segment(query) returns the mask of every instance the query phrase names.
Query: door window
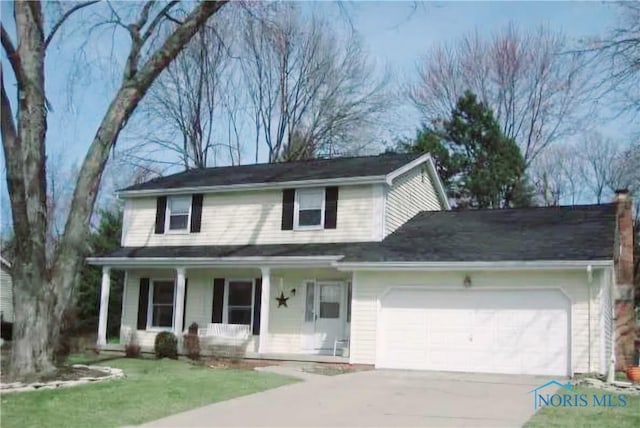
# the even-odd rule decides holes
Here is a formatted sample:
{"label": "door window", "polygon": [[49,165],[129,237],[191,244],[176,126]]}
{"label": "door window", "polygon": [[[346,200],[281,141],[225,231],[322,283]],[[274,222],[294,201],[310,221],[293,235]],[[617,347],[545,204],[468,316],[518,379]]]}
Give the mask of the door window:
{"label": "door window", "polygon": [[319,316],[326,319],[336,318],[340,318],[340,304],[341,290],[339,285],[332,284],[330,285],[320,285]]}

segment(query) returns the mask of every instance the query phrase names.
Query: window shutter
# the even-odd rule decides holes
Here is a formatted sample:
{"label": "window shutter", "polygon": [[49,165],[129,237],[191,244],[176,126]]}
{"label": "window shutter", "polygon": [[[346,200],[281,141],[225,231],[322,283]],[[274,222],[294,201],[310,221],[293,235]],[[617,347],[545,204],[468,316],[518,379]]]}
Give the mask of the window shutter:
{"label": "window shutter", "polygon": [[162,234],[164,233],[167,198],[166,196],[161,196],[157,198],[156,216],[155,223],[155,234]]}
{"label": "window shutter", "polygon": [[192,197],[191,222],[190,227],[190,232],[195,233],[199,233],[201,229],[202,206],[203,202],[203,194],[193,194]]}
{"label": "window shutter", "polygon": [[324,229],[336,229],[337,225],[337,219],[338,197],[338,187],[327,187],[325,190],[325,210]]}
{"label": "window shutter", "polygon": [[188,282],[188,278],[185,278],[184,296],[183,307],[183,314],[182,325],[184,331],[187,328],[186,323],[187,303]]}
{"label": "window shutter", "polygon": [[261,305],[262,283],[262,278],[256,278],[255,281],[254,308],[253,306],[253,320],[252,335],[260,335],[260,321]]}
{"label": "window shutter", "polygon": [[283,189],[282,208],[282,217],[281,230],[292,230],[293,228],[294,209],[295,189]]}
{"label": "window shutter", "polygon": [[150,281],[149,278],[140,278],[139,297],[138,307],[137,330],[145,330],[147,325],[147,320],[149,289],[149,285]]}
{"label": "window shutter", "polygon": [[222,323],[223,317],[224,294],[225,284],[225,278],[215,278],[214,280],[212,310],[212,323]]}

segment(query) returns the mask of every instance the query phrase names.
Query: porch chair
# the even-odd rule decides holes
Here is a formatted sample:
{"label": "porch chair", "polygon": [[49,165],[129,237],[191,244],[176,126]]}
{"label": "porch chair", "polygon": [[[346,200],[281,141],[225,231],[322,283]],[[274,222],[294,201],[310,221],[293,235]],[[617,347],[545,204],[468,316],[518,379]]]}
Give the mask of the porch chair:
{"label": "porch chair", "polygon": [[334,342],[333,355],[334,356],[336,356],[337,349],[339,345],[342,350],[342,351],[341,355],[344,356],[345,350],[349,348],[349,344],[350,340],[348,337],[342,339],[336,338]]}

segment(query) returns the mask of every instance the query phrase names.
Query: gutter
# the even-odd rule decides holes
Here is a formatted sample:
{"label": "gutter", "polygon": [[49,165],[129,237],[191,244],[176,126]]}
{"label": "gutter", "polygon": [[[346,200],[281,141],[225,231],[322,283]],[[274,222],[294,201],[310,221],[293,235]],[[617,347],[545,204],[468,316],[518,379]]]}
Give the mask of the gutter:
{"label": "gutter", "polygon": [[574,261],[509,261],[487,262],[336,262],[332,264],[338,271],[386,271],[390,270],[401,271],[423,270],[438,271],[463,270],[463,271],[492,270],[535,270],[540,269],[551,270],[555,269],[559,270],[568,269],[583,269],[589,266],[593,268],[604,268],[613,266],[613,260],[578,260]]}
{"label": "gutter", "polygon": [[138,258],[124,257],[92,257],[85,259],[89,264],[100,266],[137,267],[173,267],[177,265],[188,267],[227,267],[231,266],[248,267],[260,267],[264,266],[277,267],[331,267],[334,262],[342,258],[344,256],[279,256],[269,257],[257,256],[255,257],[220,257],[216,258],[210,257],[142,257]]}
{"label": "gutter", "polygon": [[308,180],[291,181],[270,183],[252,183],[228,185],[206,186],[197,186],[173,188],[169,189],[165,188],[134,190],[121,190],[116,192],[117,196],[123,198],[166,195],[188,194],[199,193],[218,193],[238,191],[263,190],[268,189],[301,188],[336,185],[354,185],[367,184],[386,183],[387,175],[380,175],[378,176],[366,176],[328,179]]}

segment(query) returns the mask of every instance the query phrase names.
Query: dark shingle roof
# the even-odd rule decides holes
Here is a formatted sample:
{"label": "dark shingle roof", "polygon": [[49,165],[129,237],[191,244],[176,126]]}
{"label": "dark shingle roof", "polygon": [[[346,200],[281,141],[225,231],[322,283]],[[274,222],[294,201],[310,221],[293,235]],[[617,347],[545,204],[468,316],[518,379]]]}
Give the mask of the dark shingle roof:
{"label": "dark shingle roof", "polygon": [[246,165],[197,169],[153,179],[144,183],[134,185],[123,189],[124,191],[141,190],[174,189],[185,187],[220,186],[243,184],[277,183],[282,182],[386,175],[419,157],[422,154],[393,154],[389,153],[375,156],[321,159],[283,163]]}
{"label": "dark shingle roof", "polygon": [[613,258],[616,204],[560,207],[530,208],[521,209],[421,212],[381,242],[309,244],[293,244],[218,246],[123,247],[107,257],[218,257],[343,255],[342,261],[359,262],[403,261],[453,262],[480,261],[589,260],[609,260]]}

